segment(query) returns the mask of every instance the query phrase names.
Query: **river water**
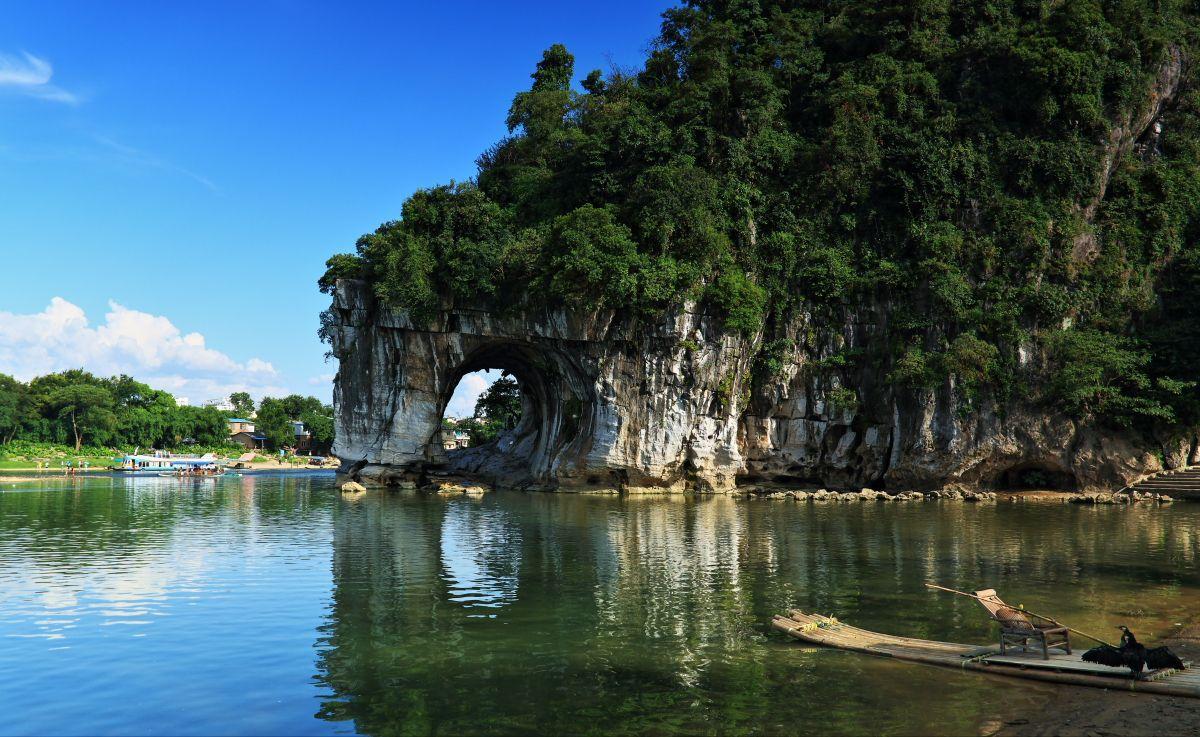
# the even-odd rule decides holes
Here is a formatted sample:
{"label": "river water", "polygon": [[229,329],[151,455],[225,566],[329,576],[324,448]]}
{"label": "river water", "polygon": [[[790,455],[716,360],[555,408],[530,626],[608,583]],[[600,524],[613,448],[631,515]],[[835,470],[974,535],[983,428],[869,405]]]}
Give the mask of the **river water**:
{"label": "river water", "polygon": [[1041,708],[1063,693],[1056,687],[900,663],[792,643],[767,628],[771,615],[795,607],[827,613],[866,628],[920,637],[988,644],[994,634],[978,604],[922,587],[930,579],[957,588],[995,586],[1010,600],[1102,634],[1123,623],[1150,642],[1193,613],[1200,602],[1200,504],[1165,507],[1088,507],[1036,501],[973,505],[959,502],[819,504],[710,497],[636,497],[498,492],[479,499],[378,492],[342,499],[329,473],[176,480],[103,478],[0,485],[0,734],[728,734],[986,734],[1011,715]]}

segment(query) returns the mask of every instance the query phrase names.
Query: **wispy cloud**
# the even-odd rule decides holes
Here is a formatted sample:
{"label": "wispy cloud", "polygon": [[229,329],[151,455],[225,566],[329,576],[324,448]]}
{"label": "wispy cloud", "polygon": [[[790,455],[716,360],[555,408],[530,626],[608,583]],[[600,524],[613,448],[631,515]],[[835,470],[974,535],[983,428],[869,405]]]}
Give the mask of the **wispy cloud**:
{"label": "wispy cloud", "polygon": [[219,187],[211,180],[204,176],[147,152],[121,143],[105,136],[95,135],[94,140],[127,163],[140,166],[176,173],[192,179],[213,192],[220,192]]}
{"label": "wispy cloud", "polygon": [[48,61],[27,52],[23,52],[20,56],[0,53],[0,90],[9,91],[35,98],[74,105],[81,101],[78,96],[51,83],[53,75],[53,67]]}

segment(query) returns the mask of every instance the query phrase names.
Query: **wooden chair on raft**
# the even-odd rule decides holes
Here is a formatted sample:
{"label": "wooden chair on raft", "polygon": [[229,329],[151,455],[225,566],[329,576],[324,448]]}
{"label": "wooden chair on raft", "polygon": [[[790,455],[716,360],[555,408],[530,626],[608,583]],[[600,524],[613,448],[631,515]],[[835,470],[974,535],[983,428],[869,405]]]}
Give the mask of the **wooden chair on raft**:
{"label": "wooden chair on raft", "polygon": [[1071,654],[1068,628],[1052,620],[1014,608],[1004,603],[992,588],[973,592],[988,612],[990,617],[1000,625],[1000,652],[1005,655],[1009,646],[1019,646],[1028,653],[1031,641],[1040,650],[1044,659],[1048,660],[1050,647],[1063,647],[1067,654]]}

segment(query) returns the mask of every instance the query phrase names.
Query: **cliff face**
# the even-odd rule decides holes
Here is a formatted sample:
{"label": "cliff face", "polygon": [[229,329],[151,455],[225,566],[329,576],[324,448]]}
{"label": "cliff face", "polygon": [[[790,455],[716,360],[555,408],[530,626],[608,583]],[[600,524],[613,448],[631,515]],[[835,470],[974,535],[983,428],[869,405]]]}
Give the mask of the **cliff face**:
{"label": "cliff face", "polygon": [[[727,377],[744,377],[748,370],[749,348],[736,338],[718,335],[699,314],[683,312],[654,325],[635,327],[616,323],[612,313],[575,314],[549,311],[508,317],[464,309],[444,312],[426,329],[416,329],[404,313],[381,307],[362,283],[345,280],[338,283],[333,308],[332,346],[341,363],[335,385],[337,435],[336,454],[347,462],[347,470],[369,479],[406,480],[433,466],[473,472],[514,485],[683,488],[693,483],[702,488],[730,488],[745,464],[739,449],[739,415]],[[442,413],[461,376],[487,367],[508,370],[520,383],[524,410],[519,425],[495,445],[446,456],[439,443]],[[690,351],[678,344],[689,338],[705,348]]]}
{"label": "cliff face", "polygon": [[[652,324],[620,320],[612,312],[544,311],[501,316],[481,310],[445,309],[427,327],[417,328],[404,313],[380,305],[363,282],[340,280],[326,322],[334,354],[341,360],[334,391],[337,438],[334,451],[344,462],[343,470],[368,481],[410,482],[435,469],[475,474],[502,484],[530,488],[619,488],[629,490],[729,490],[740,482],[779,482],[849,488],[872,486],[891,490],[934,488],[950,483],[986,488],[1004,487],[1033,470],[1049,483],[1079,489],[1116,488],[1163,467],[1195,460],[1195,442],[1165,449],[1147,447],[1019,401],[1007,407],[965,406],[951,382],[934,390],[899,389],[888,384],[886,368],[869,363],[836,379],[821,369],[832,355],[868,347],[881,333],[881,310],[847,311],[839,322],[802,316],[777,331],[796,340],[773,377],[755,380],[752,359],[763,339],[730,335],[690,304]],[[461,376],[487,367],[508,370],[521,384],[524,411],[519,426],[492,445],[446,454],[440,444],[440,418]]]}

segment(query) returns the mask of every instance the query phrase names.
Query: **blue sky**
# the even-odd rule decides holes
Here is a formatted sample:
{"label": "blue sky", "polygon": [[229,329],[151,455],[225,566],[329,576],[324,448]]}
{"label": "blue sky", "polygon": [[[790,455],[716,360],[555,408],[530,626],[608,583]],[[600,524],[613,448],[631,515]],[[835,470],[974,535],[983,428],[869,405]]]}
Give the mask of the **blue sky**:
{"label": "blue sky", "polygon": [[318,315],[328,301],[314,286],[330,253],[352,250],[356,237],[397,216],[404,198],[419,187],[473,176],[476,155],[505,134],[503,120],[514,92],[524,89],[543,48],[561,41],[576,55],[576,72],[639,64],[668,3],[619,1],[604,3],[359,3],[275,2],[133,3],[49,2],[8,2],[0,36],[0,240],[5,278],[0,304],[0,371],[21,377],[80,365],[100,373],[128,372],[198,403],[239,387],[257,394],[296,391],[329,398],[331,366],[315,336]]}

